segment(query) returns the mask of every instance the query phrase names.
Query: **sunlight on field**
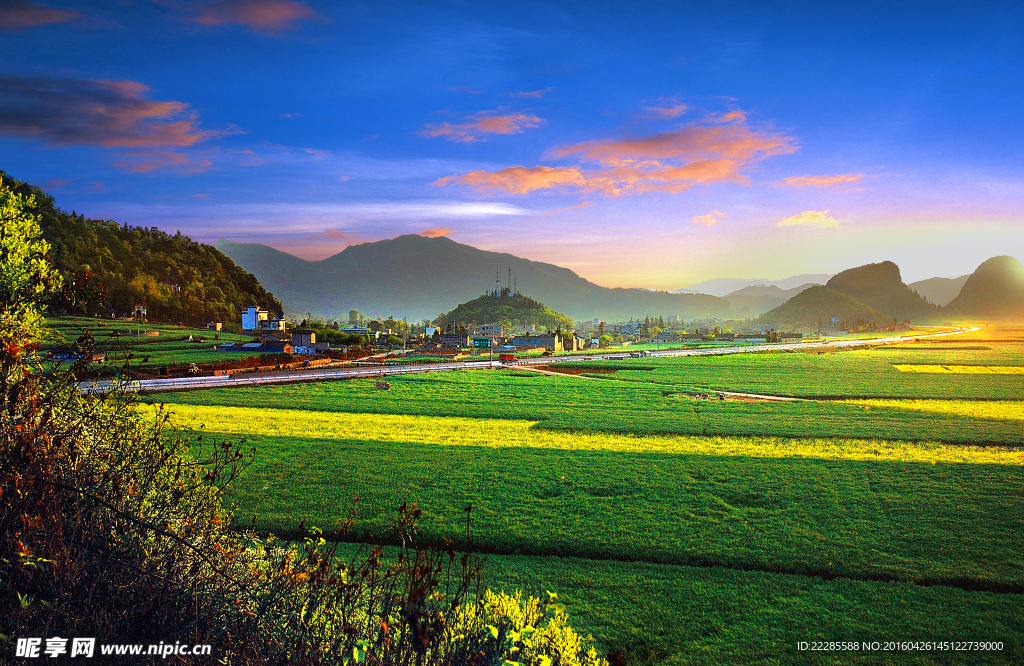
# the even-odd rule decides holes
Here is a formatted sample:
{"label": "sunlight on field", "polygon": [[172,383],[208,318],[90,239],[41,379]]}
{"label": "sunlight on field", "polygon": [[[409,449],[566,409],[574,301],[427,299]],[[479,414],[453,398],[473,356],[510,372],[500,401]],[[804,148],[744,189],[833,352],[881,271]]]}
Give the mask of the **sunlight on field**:
{"label": "sunlight on field", "polygon": [[974,365],[948,365],[926,364],[893,364],[894,368],[901,372],[906,372],[930,374],[986,374],[1009,375],[1019,375],[1024,374],[1024,366],[996,366]]}
{"label": "sunlight on field", "polygon": [[635,436],[586,432],[561,432],[534,428],[534,422],[519,420],[339,413],[284,409],[176,405],[171,408],[180,427],[230,435],[260,435],[333,440],[430,444],[444,446],[518,447],[581,450],[783,458],[790,457],[849,460],[882,460],[931,463],[972,463],[1024,465],[1024,451],[999,447],[981,448],[945,445],[940,443],[873,440],[813,439],[756,437]]}
{"label": "sunlight on field", "polygon": [[1024,402],[1018,401],[975,401],[953,400],[907,400],[865,399],[843,401],[849,404],[870,407],[893,408],[937,413],[974,418],[994,419],[1024,421]]}

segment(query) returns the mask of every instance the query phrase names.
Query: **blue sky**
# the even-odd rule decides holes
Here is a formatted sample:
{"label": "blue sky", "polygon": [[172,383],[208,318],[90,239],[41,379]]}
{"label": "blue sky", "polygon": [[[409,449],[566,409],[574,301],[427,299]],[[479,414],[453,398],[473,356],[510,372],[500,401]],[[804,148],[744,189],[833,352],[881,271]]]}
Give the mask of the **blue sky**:
{"label": "blue sky", "polygon": [[220,238],[268,244],[306,258],[323,258],[352,244],[419,232],[568,267],[599,284],[670,289],[722,276],[779,278],[893,259],[908,280],[964,274],[997,253],[1024,257],[1023,9],[1012,3],[853,3],[787,2],[649,3],[489,2],[343,3],[288,0],[126,0],[103,2],[8,0],[0,4],[0,167],[53,193],[61,207],[97,217],[184,233],[208,243]]}

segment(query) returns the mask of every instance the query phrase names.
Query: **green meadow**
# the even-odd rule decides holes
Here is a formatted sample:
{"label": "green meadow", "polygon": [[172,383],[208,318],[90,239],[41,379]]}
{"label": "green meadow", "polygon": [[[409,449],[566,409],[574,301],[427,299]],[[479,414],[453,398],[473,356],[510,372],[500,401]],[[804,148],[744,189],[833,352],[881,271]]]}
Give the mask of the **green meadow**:
{"label": "green meadow", "polygon": [[[76,340],[86,328],[90,331],[97,344],[97,350],[108,353],[107,365],[122,363],[131,355],[131,364],[142,371],[152,371],[153,368],[178,364],[219,362],[239,359],[246,354],[216,351],[213,347],[221,342],[249,342],[253,336],[205,330],[167,324],[144,324],[140,326],[131,321],[102,319],[91,317],[61,317],[48,320],[47,325],[61,337],[45,344],[44,351]],[[146,335],[147,332],[160,335]]]}
{"label": "green meadow", "polygon": [[[591,377],[516,371],[469,371],[395,377],[384,392],[371,379],[154,395],[149,401],[169,403],[179,427],[208,437],[243,438],[257,450],[255,460],[230,493],[238,521],[289,536],[302,519],[329,532],[350,513],[353,495],[358,495],[357,531],[380,534],[403,501],[422,507],[421,534],[465,546],[465,507],[472,505],[473,547],[487,554],[487,584],[493,588],[557,591],[576,625],[632,666],[664,664],[904,664],[1013,663],[1024,654],[1024,432],[1019,376],[913,374],[892,370],[892,363],[1022,364],[1018,332],[961,340],[825,354],[758,354],[709,358],[639,359],[580,367],[607,368]],[[1002,652],[810,654],[796,650],[797,641],[1003,641]],[[696,400],[691,394],[710,389],[828,398],[785,402]],[[963,381],[963,396],[948,384]]]}
{"label": "green meadow", "polygon": [[[984,418],[902,409],[893,405],[858,404],[840,400],[816,401],[779,401],[701,400],[693,397],[698,387],[636,380],[637,375],[652,376],[656,371],[624,370],[596,377],[547,375],[523,371],[506,370],[500,371],[459,371],[390,377],[391,391],[378,391],[373,379],[229,389],[158,395],[151,399],[170,403],[341,412],[538,420],[540,428],[643,434],[661,433],[703,435],[871,438],[1016,444],[1024,441],[1019,421],[1009,418]],[[686,365],[698,359],[659,359],[668,372],[672,364]],[[753,363],[762,363],[771,356],[751,355]],[[986,380],[1005,381],[1014,377],[986,376]],[[790,355],[776,356],[783,363],[790,361]],[[1024,395],[1024,379],[1016,380],[1021,386]],[[915,375],[931,379],[937,375]],[[732,390],[720,384],[714,388]]]}

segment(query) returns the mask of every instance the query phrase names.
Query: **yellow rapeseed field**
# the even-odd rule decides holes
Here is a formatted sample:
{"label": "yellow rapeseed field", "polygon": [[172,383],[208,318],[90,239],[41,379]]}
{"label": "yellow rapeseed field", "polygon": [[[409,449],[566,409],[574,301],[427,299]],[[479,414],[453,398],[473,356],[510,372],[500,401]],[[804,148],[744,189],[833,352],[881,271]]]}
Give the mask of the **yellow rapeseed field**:
{"label": "yellow rapeseed field", "polygon": [[912,364],[893,364],[894,368],[901,372],[907,372],[931,374],[986,374],[1009,375],[1019,375],[1024,374],[1024,366],[965,365]]}
{"label": "yellow rapeseed field", "polygon": [[994,419],[1024,421],[1024,401],[983,401],[930,399],[926,400],[878,399],[857,399],[844,401],[849,404],[872,407],[904,409],[937,413],[974,418]]}
{"label": "yellow rapeseed field", "polygon": [[574,450],[598,450],[640,453],[691,454],[772,458],[794,457],[845,460],[883,460],[930,463],[975,463],[1024,465],[1024,451],[1001,447],[966,447],[930,442],[764,437],[639,436],[605,433],[560,431],[535,428],[535,421],[326,412],[302,410],[182,405],[173,405],[171,409],[179,427],[232,435],[263,435],[295,438],[299,440],[322,439],[392,443],[415,443],[445,446],[522,447]]}

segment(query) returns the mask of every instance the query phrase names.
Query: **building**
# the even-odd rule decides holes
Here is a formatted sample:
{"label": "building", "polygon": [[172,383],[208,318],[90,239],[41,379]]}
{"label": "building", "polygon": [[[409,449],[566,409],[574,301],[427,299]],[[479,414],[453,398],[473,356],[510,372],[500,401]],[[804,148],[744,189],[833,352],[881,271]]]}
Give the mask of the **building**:
{"label": "building", "polygon": [[499,324],[488,324],[476,328],[476,333],[481,336],[494,337],[503,337],[505,332],[503,326]]}
{"label": "building", "polygon": [[265,330],[273,330],[284,331],[286,328],[287,321],[277,317],[271,318],[268,311],[259,309],[258,306],[249,306],[241,312],[242,322],[242,328],[244,331]]}
{"label": "building", "polygon": [[470,347],[470,336],[467,334],[440,334],[440,343],[443,348],[455,348],[460,349]]}
{"label": "building", "polygon": [[208,322],[206,325],[206,329],[216,331],[218,332],[222,330],[222,322]]}
{"label": "building", "polygon": [[518,335],[508,340],[509,345],[519,348],[533,348],[542,347],[552,351],[563,351],[563,346],[561,336],[553,333],[549,334],[525,335]]}
{"label": "building", "polygon": [[313,347],[316,343],[316,335],[315,331],[306,329],[299,329],[291,331],[291,345],[298,347]]}

